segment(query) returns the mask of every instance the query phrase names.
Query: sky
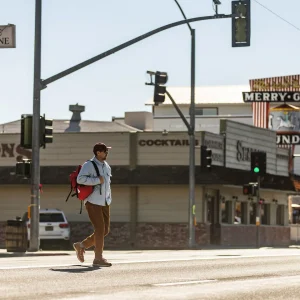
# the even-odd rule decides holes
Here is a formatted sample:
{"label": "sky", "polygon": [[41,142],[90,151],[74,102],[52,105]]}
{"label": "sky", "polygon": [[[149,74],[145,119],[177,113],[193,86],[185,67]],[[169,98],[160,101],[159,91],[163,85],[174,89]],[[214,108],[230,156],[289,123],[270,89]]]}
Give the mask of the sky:
{"label": "sky", "polygon": [[[144,104],[153,97],[153,87],[144,84],[149,81],[146,70],[168,72],[168,87],[190,87],[191,49],[190,31],[185,24],[159,33],[50,84],[41,93],[41,113],[52,119],[70,119],[69,105],[77,103],[86,106],[82,118],[86,120],[109,121],[114,117],[123,117],[126,111],[151,111],[150,107]],[[215,85],[241,85],[248,84],[250,79],[266,77],[300,74],[300,22],[298,14],[300,7],[300,0],[252,0],[251,47],[231,48],[231,19],[194,22],[190,24],[196,31],[196,86]],[[84,0],[43,0],[42,31],[42,79],[48,78],[60,72],[106,51],[140,35],[167,24],[182,20],[182,16],[174,0]],[[35,0],[0,0],[0,25],[16,24],[16,49],[0,49],[0,124],[20,119],[22,114],[31,114],[33,109],[34,25]],[[178,0],[188,18],[213,15],[214,11],[211,0]],[[221,0],[218,13],[231,14],[231,0]]]}

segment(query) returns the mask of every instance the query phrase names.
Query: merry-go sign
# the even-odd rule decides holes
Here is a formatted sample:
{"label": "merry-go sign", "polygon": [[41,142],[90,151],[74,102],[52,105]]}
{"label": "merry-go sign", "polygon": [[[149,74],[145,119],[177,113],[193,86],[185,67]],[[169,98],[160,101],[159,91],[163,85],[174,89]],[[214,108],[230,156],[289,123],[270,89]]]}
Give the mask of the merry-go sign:
{"label": "merry-go sign", "polygon": [[243,92],[243,100],[245,103],[258,102],[300,102],[300,75],[294,75],[288,76],[275,77],[260,79],[254,79],[250,81],[251,88],[251,92]]}
{"label": "merry-go sign", "polygon": [[245,103],[254,102],[300,102],[300,92],[243,92],[243,100]]}

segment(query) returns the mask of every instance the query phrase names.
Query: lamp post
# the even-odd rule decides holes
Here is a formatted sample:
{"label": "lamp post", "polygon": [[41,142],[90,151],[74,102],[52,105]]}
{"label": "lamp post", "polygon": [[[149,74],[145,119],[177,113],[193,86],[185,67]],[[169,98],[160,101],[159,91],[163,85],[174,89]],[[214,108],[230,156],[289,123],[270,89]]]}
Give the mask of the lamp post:
{"label": "lamp post", "polygon": [[[190,112],[189,110],[190,118],[190,129],[188,133],[189,135],[189,146],[190,144],[189,151],[189,248],[193,248],[195,245],[195,184],[195,29],[191,28],[190,24],[188,22],[187,24],[191,33],[191,93]],[[179,8],[185,20],[187,19],[180,5],[177,0],[174,0]]]}

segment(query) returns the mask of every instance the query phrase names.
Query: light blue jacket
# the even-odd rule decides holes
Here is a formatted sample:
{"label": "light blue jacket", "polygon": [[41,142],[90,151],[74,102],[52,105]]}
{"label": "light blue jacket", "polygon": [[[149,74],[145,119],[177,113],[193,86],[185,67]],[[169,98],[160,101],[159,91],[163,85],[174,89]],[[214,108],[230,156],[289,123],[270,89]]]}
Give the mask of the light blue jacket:
{"label": "light blue jacket", "polygon": [[77,184],[89,185],[94,186],[93,193],[84,200],[84,205],[88,201],[94,204],[103,206],[110,205],[112,200],[111,195],[111,189],[110,185],[111,181],[111,168],[106,161],[100,162],[95,156],[91,159],[96,163],[100,174],[104,179],[104,183],[100,185],[100,180],[97,174],[92,162],[88,161],[83,164],[77,178]]}

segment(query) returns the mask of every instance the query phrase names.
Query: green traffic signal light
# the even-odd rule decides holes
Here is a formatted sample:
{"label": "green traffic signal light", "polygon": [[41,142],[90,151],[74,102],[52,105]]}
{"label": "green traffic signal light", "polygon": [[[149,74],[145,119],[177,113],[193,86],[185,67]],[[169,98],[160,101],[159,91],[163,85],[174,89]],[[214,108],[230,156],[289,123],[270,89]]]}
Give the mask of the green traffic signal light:
{"label": "green traffic signal light", "polygon": [[259,167],[255,167],[253,171],[255,172],[253,173],[259,173],[260,170]]}

